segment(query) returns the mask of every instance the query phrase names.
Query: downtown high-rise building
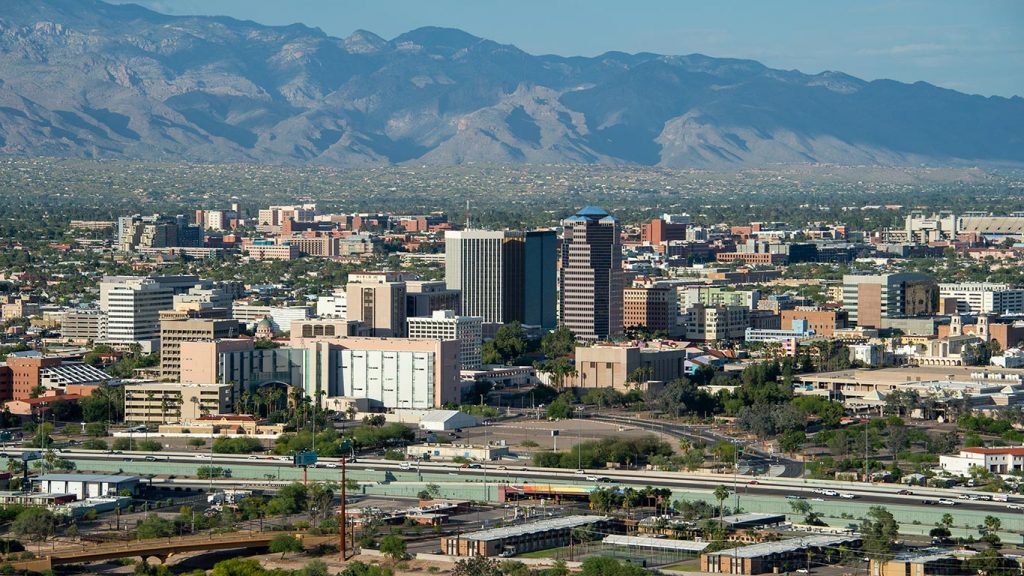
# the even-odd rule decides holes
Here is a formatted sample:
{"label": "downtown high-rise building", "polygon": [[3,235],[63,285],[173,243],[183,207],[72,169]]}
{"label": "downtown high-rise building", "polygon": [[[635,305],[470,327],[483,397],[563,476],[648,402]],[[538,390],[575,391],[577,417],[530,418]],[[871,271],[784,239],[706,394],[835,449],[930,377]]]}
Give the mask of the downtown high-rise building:
{"label": "downtown high-rise building", "polygon": [[571,330],[579,340],[598,341],[623,332],[623,300],[624,278],[621,263],[622,254],[619,221],[600,208],[590,206],[561,221],[563,227],[560,257],[560,271],[559,280],[560,302],[559,312],[561,325]]}
{"label": "downtown high-rise building", "polygon": [[557,236],[553,230],[521,231],[500,231],[466,230],[446,232],[445,272],[446,284],[449,289],[462,290],[462,315],[483,317],[484,322],[509,323],[514,321],[548,330],[556,327],[556,288]]}

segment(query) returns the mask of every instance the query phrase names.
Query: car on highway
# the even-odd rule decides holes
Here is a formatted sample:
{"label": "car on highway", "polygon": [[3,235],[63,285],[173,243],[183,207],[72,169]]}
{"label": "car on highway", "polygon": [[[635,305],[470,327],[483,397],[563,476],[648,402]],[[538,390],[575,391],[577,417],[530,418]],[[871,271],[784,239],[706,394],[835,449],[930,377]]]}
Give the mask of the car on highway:
{"label": "car on highway", "polygon": [[508,467],[504,465],[502,465],[497,467],[498,470],[508,470]]}
{"label": "car on highway", "polygon": [[962,500],[970,500],[971,498],[972,497],[967,494],[958,494],[957,497],[957,499]]}
{"label": "car on highway", "polygon": [[992,501],[992,497],[989,495],[973,494],[969,496],[969,500],[976,501]]}
{"label": "car on highway", "polygon": [[151,455],[147,455],[144,459],[146,461],[151,461],[149,462],[157,461],[157,457]]}
{"label": "car on highway", "polygon": [[790,495],[786,495],[785,498],[791,500],[802,500],[807,499],[804,497],[799,495],[795,495],[791,494]]}
{"label": "car on highway", "polygon": [[951,506],[955,506],[957,503],[956,501],[951,499],[945,498],[941,498],[937,500],[937,503],[941,505]]}
{"label": "car on highway", "polygon": [[399,466],[401,470],[410,470],[412,467],[410,463],[408,462],[401,462]]}
{"label": "car on highway", "polygon": [[844,493],[839,493],[839,497],[845,499],[856,499],[857,497],[858,496],[852,493]]}
{"label": "car on highway", "polygon": [[325,462],[324,464],[323,462],[323,467],[328,468],[334,469],[338,468],[338,464],[333,462]]}
{"label": "car on highway", "polygon": [[586,477],[587,481],[596,482],[600,481],[599,480],[599,477],[594,475],[591,475]]}
{"label": "car on highway", "polygon": [[1006,506],[1007,509],[1021,511],[1019,510],[1024,510],[1024,505],[1011,503]]}
{"label": "car on highway", "polygon": [[585,475],[585,471],[582,469],[578,469],[573,472],[577,475]]}
{"label": "car on highway", "polygon": [[825,489],[820,493],[826,496],[834,497],[839,496],[839,492],[834,490],[829,489]]}
{"label": "car on highway", "polygon": [[897,492],[898,495],[913,495],[913,491],[906,489],[902,489]]}
{"label": "car on highway", "polygon": [[746,484],[751,485],[758,485],[761,483],[757,480],[751,480]]}

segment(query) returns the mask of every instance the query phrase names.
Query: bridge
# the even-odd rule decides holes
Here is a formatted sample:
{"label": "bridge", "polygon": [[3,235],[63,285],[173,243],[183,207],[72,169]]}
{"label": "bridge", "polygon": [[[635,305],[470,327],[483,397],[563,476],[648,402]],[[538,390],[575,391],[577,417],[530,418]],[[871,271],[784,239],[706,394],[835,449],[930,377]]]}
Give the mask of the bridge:
{"label": "bridge", "polygon": [[96,544],[89,543],[79,547],[59,549],[35,559],[11,562],[15,570],[26,570],[34,572],[49,570],[58,565],[88,563],[121,558],[140,557],[144,559],[156,557],[164,564],[171,555],[192,552],[203,552],[236,549],[267,548],[275,537],[283,534],[295,536],[301,541],[304,548],[313,548],[322,544],[336,542],[338,535],[311,535],[295,532],[278,531],[274,532],[242,532],[222,534],[208,534]]}

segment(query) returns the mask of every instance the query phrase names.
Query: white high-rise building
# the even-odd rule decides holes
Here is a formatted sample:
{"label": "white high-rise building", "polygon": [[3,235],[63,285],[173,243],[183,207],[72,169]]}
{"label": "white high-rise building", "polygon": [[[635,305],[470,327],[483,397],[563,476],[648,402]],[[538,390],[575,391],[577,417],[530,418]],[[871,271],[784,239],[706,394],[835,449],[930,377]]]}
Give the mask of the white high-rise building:
{"label": "white high-rise building", "polygon": [[408,334],[410,339],[450,340],[460,340],[460,364],[462,370],[474,370],[480,368],[481,362],[482,328],[483,319],[478,316],[458,316],[452,311],[448,310],[434,311],[431,317],[411,317],[407,318],[408,326]]}
{"label": "white high-rise building", "polygon": [[100,309],[106,316],[105,329],[101,332],[99,340],[109,344],[125,347],[138,343],[144,352],[153,352],[158,348],[160,332],[160,311],[172,309],[173,305],[174,290],[153,278],[145,277],[105,278],[100,285]]}
{"label": "white high-rise building", "polygon": [[482,317],[487,322],[504,322],[503,295],[504,245],[506,233],[502,231],[466,230],[445,232],[445,280],[447,287],[462,290],[462,310],[464,314]]}
{"label": "white high-rise building", "polygon": [[957,312],[961,314],[986,314],[1019,313],[1024,312],[1024,289],[1015,289],[1006,284],[979,282],[977,283],[945,283],[939,284],[939,293],[940,299],[956,298],[957,302]]}

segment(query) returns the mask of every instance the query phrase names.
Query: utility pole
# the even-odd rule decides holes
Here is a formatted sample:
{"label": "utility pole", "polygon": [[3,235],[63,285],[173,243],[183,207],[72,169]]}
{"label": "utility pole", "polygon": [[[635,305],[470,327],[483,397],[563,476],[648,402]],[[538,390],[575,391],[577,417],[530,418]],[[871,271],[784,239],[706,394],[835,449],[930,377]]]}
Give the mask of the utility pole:
{"label": "utility pole", "polygon": [[347,485],[346,463],[347,457],[341,458],[341,497],[340,508],[339,531],[340,538],[339,539],[340,550],[343,560],[347,560],[346,525],[347,522],[346,507],[347,494],[346,496]]}

